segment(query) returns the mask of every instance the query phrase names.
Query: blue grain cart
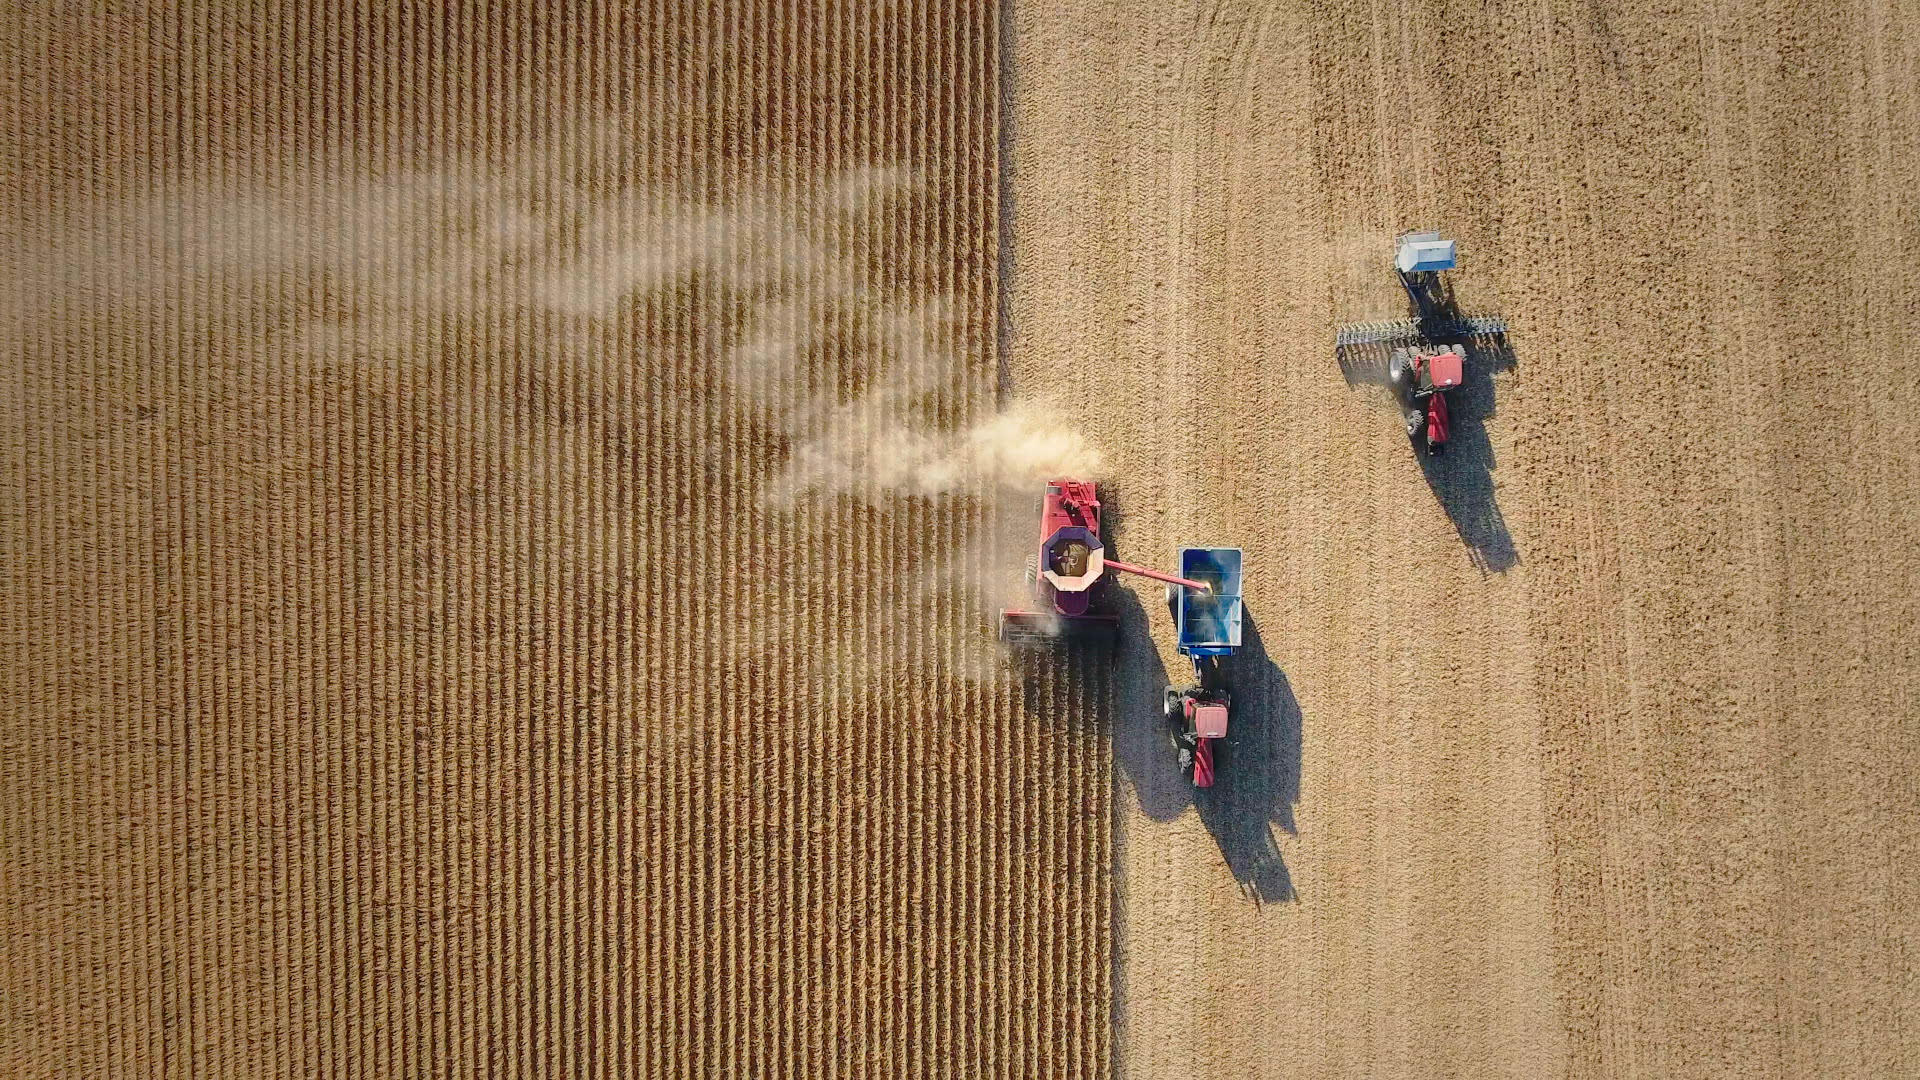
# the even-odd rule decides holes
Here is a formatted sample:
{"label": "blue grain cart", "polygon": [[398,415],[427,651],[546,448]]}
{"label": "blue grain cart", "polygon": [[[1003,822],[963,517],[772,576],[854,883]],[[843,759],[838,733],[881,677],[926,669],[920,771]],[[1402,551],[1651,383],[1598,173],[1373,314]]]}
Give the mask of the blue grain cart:
{"label": "blue grain cart", "polygon": [[1166,597],[1175,622],[1178,651],[1193,661],[1196,684],[1185,688],[1166,686],[1163,711],[1171,727],[1183,770],[1189,771],[1196,787],[1212,787],[1215,770],[1215,742],[1226,737],[1231,703],[1221,662],[1241,645],[1243,628],[1241,548],[1183,548],[1179,555],[1180,576],[1207,584],[1205,591],[1169,584]]}

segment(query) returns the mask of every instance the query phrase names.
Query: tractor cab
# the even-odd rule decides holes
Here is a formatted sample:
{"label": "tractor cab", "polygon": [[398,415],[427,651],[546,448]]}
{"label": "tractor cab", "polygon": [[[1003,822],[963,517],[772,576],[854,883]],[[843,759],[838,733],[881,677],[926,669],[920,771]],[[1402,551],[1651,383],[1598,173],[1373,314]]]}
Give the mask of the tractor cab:
{"label": "tractor cab", "polygon": [[1418,399],[1459,386],[1463,380],[1464,357],[1455,349],[1427,347],[1408,347],[1394,350],[1389,367],[1389,378],[1392,385],[1408,400]]}
{"label": "tractor cab", "polygon": [[1424,442],[1429,452],[1438,454],[1449,439],[1451,426],[1446,391],[1458,387],[1463,381],[1464,357],[1459,349],[1425,346],[1411,346],[1394,350],[1389,364],[1389,381],[1400,398],[1410,439],[1418,437],[1424,432]]}
{"label": "tractor cab", "polygon": [[1451,426],[1446,391],[1460,385],[1463,377],[1463,358],[1457,350],[1426,352],[1418,357],[1420,396],[1425,398],[1425,406],[1416,427],[1423,426],[1428,453],[1440,454],[1449,440]]}

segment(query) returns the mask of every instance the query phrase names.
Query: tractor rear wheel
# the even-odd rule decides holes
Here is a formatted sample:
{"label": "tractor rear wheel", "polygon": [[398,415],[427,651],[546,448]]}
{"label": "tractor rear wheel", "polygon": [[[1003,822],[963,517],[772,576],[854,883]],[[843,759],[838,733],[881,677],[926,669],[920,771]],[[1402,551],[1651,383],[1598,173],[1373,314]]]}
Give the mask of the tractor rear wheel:
{"label": "tractor rear wheel", "polygon": [[1414,379],[1411,361],[1404,349],[1395,349],[1391,355],[1388,364],[1388,383],[1395,397],[1404,403],[1412,399],[1414,388]]}

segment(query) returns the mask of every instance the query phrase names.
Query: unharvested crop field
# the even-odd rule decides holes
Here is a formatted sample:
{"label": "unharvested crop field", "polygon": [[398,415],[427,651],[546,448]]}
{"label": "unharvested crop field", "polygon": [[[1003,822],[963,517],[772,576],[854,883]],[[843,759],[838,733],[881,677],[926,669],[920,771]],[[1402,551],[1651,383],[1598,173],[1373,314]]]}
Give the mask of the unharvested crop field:
{"label": "unharvested crop field", "polygon": [[[1920,890],[1908,868],[1920,844],[1920,381],[1903,374],[1920,312],[1920,20],[1906,5],[1504,4],[738,3],[401,5],[269,3],[7,9],[0,41],[0,643],[0,1072],[8,1076],[1904,1076],[1920,1072]],[[1035,479],[1061,469],[1103,481],[1115,556],[1160,565],[1186,542],[1243,546],[1252,620],[1219,787],[1195,797],[1156,718],[1161,684],[1181,679],[1157,587],[1115,589],[1126,632],[1112,661],[1007,658],[990,639],[1029,539]],[[1330,349],[1335,324],[1398,315],[1391,237],[1416,226],[1458,238],[1462,304],[1510,318],[1512,363],[1471,365],[1453,454],[1423,465],[1377,387],[1348,384]]]}
{"label": "unharvested crop field", "polygon": [[930,4],[531,5],[460,15],[374,3],[24,13],[6,32],[5,525],[6,703],[0,728],[0,935],[5,941],[0,1071],[10,1077],[140,1075],[866,1076],[1098,1075],[1108,1056],[1108,761],[1089,685],[1048,670],[1019,681],[997,670],[984,615],[994,502],[973,479],[977,458],[1059,443],[998,415],[995,325],[998,23],[991,7]]}

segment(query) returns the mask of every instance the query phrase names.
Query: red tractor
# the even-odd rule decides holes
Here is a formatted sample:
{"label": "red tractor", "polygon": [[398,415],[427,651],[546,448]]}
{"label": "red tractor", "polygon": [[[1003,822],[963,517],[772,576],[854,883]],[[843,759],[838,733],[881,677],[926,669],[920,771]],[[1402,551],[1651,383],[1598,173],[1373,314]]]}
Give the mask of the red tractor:
{"label": "red tractor", "polygon": [[1010,644],[1053,644],[1085,642],[1111,646],[1118,637],[1118,616],[1095,610],[1096,588],[1109,570],[1135,574],[1187,589],[1207,591],[1206,582],[1171,575],[1106,558],[1100,534],[1100,504],[1094,482],[1060,479],[1048,481],[1043,499],[1037,554],[1027,570],[1029,585],[1035,589],[1036,610],[1002,610],[999,639]]}
{"label": "red tractor", "polygon": [[1463,358],[1459,351],[1449,348],[1411,346],[1393,350],[1388,371],[1389,382],[1403,410],[1409,438],[1418,441],[1424,432],[1424,444],[1428,454],[1442,453],[1450,435],[1447,392],[1462,383]]}
{"label": "red tractor", "polygon": [[1167,602],[1175,623],[1177,650],[1192,661],[1196,684],[1185,688],[1167,685],[1164,691],[1164,709],[1183,772],[1189,773],[1195,786],[1206,789],[1214,784],[1215,746],[1227,737],[1231,702],[1222,665],[1243,643],[1241,586],[1243,554],[1240,548],[1182,548],[1179,558],[1180,573],[1209,586],[1205,591],[1167,588]]}
{"label": "red tractor", "polygon": [[[1221,681],[1216,674],[1199,685],[1182,690],[1170,685],[1164,691],[1164,713],[1171,727],[1182,771],[1190,775],[1194,786],[1206,789],[1214,784],[1214,744],[1226,737],[1231,704],[1229,691],[1217,684]],[[1203,671],[1217,674],[1220,665],[1216,662],[1204,665]]]}

